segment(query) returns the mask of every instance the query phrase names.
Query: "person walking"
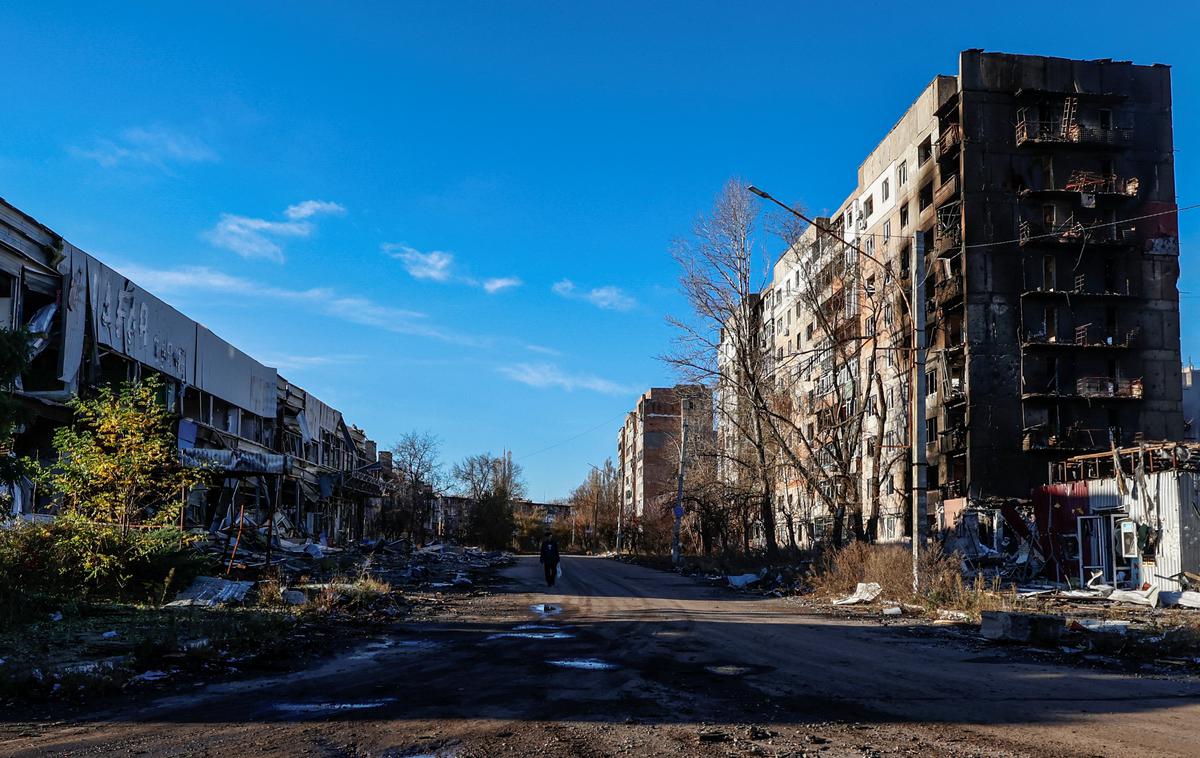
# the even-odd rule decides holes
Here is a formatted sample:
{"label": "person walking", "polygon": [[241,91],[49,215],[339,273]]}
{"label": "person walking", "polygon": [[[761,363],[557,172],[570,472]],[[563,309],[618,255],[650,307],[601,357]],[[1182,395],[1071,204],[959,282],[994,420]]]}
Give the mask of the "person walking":
{"label": "person walking", "polygon": [[554,586],[556,581],[558,566],[560,558],[558,546],[552,533],[547,532],[540,549],[540,561],[543,565],[546,583],[548,587]]}

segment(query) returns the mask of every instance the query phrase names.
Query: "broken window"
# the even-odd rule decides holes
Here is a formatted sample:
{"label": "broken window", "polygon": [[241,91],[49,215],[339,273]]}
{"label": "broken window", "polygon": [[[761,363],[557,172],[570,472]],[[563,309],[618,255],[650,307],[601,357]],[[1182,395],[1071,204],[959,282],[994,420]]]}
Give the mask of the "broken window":
{"label": "broken window", "polygon": [[869,195],[863,202],[863,212],[866,217],[870,217],[873,213],[874,208],[873,197]]}
{"label": "broken window", "polygon": [[881,186],[881,201],[888,201],[890,193],[889,186],[889,179],[884,179]]}
{"label": "broken window", "polygon": [[909,220],[909,208],[908,203],[904,203],[900,208],[899,217],[899,222],[901,229],[907,227]]}
{"label": "broken window", "polygon": [[931,135],[926,137],[918,146],[918,166],[924,165],[931,157],[932,153],[932,141]]}
{"label": "broken window", "polygon": [[928,182],[920,188],[918,201],[919,209],[921,212],[933,204],[933,186],[932,182]]}
{"label": "broken window", "polygon": [[908,178],[908,174],[907,161],[901,161],[897,168],[897,174],[898,186],[902,187],[906,185]]}

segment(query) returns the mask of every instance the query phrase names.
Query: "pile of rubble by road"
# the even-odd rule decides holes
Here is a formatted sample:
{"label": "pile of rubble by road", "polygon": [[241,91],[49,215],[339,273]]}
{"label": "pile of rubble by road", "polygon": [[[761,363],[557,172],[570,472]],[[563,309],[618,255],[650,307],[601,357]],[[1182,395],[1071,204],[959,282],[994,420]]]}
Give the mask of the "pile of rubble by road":
{"label": "pile of rubble by road", "polygon": [[224,534],[219,530],[196,544],[198,550],[219,559],[216,575],[200,576],[160,608],[114,606],[65,608],[32,625],[22,642],[0,656],[0,702],[35,697],[71,698],[187,677],[225,676],[239,671],[285,669],[303,664],[304,660],[333,653],[361,638],[377,634],[392,624],[453,615],[457,604],[477,602],[486,595],[491,570],[512,561],[510,554],[450,544],[436,544],[415,548],[406,540],[364,542],[335,549],[309,545],[294,546],[248,523],[243,526],[237,558],[223,548]]}

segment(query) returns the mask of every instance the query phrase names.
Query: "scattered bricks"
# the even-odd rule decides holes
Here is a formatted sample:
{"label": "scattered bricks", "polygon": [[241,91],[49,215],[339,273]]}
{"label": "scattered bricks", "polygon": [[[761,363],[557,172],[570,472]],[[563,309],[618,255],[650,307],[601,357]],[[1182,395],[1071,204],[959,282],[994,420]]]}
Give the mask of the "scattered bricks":
{"label": "scattered bricks", "polygon": [[981,633],[984,638],[995,641],[1019,642],[1045,646],[1053,646],[1057,644],[1065,627],[1065,619],[1060,616],[1016,613],[993,611],[986,611],[982,613]]}

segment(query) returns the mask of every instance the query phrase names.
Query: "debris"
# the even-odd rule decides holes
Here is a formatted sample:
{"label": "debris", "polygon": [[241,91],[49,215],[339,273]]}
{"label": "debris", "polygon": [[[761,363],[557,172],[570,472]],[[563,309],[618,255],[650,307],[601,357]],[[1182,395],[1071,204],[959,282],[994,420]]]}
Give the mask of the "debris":
{"label": "debris", "polygon": [[982,614],[981,635],[988,640],[1030,643],[1042,645],[1056,645],[1065,627],[1065,619],[1061,616],[1013,613],[998,611],[984,611]]}
{"label": "debris", "polygon": [[1194,591],[1184,591],[1180,592],[1172,591],[1164,591],[1159,593],[1159,598],[1163,606],[1173,607],[1178,606],[1190,608],[1200,608],[1200,592]]}
{"label": "debris", "polygon": [[1075,631],[1084,631],[1094,633],[1114,633],[1122,635],[1127,633],[1130,623],[1129,621],[1098,619],[1079,618],[1070,620],[1069,628]]}
{"label": "debris", "polygon": [[938,619],[944,621],[963,622],[967,622],[971,620],[970,615],[964,612],[954,610],[938,609]]}
{"label": "debris", "polygon": [[324,558],[324,552],[319,544],[310,543],[304,546],[303,551],[306,554],[316,559],[320,559]]}
{"label": "debris", "polygon": [[131,680],[136,681],[156,681],[169,677],[168,673],[160,670],[150,670],[134,676]]}
{"label": "debris", "polygon": [[254,583],[249,581],[233,581],[215,577],[208,577],[202,576],[197,578],[189,588],[181,592],[174,601],[166,604],[170,607],[187,606],[215,606],[220,604],[242,602]]}
{"label": "debris", "polygon": [[876,583],[858,583],[855,592],[849,596],[838,600],[833,601],[833,605],[848,605],[872,602],[882,594],[882,588],[880,584]]}
{"label": "debris", "polygon": [[291,589],[281,592],[281,598],[285,604],[296,606],[304,605],[307,601],[307,596],[302,590]]}
{"label": "debris", "polygon": [[55,612],[49,615],[52,622],[61,622],[63,618],[63,614],[60,612]]}
{"label": "debris", "polygon": [[886,616],[899,616],[903,614],[903,610],[898,606],[889,606],[882,609],[882,614]]}
{"label": "debris", "polygon": [[736,589],[741,589],[758,582],[761,577],[757,574],[753,573],[741,574],[743,575],[728,576],[727,579],[729,586]]}
{"label": "debris", "polygon": [[1112,602],[1124,602],[1145,605],[1151,607],[1157,607],[1160,593],[1160,588],[1154,586],[1147,590],[1115,590],[1108,596],[1108,600]]}
{"label": "debris", "polygon": [[455,586],[471,586],[473,583],[471,579],[463,573],[459,573],[454,578],[452,584]]}
{"label": "debris", "polygon": [[728,733],[718,730],[706,730],[698,733],[698,740],[703,743],[711,743],[726,742],[732,739]]}
{"label": "debris", "polygon": [[119,636],[117,631],[113,630],[103,632],[100,636],[104,639],[114,639]]}

